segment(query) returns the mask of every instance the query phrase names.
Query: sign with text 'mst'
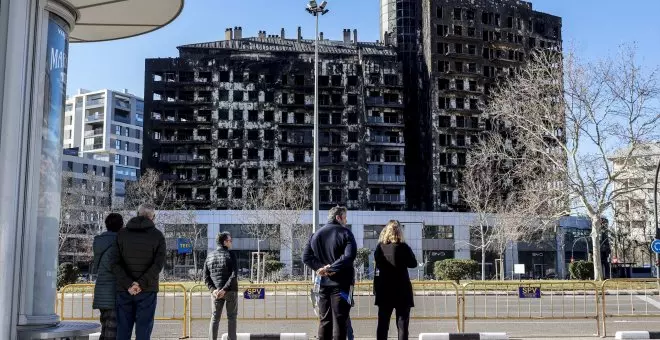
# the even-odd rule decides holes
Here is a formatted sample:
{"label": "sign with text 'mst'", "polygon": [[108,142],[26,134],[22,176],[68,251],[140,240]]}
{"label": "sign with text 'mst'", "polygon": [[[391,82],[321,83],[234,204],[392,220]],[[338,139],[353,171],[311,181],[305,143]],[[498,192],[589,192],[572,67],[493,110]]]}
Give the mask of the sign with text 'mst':
{"label": "sign with text 'mst'", "polygon": [[261,287],[254,287],[250,288],[247,288],[244,292],[244,298],[247,299],[265,299],[265,288]]}

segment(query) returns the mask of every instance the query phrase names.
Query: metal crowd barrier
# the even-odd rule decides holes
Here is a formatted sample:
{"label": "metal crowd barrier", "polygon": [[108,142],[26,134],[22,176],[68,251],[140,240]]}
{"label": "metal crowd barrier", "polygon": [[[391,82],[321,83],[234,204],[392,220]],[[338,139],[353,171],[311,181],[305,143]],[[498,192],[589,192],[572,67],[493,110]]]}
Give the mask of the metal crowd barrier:
{"label": "metal crowd barrier", "polygon": [[[603,335],[607,335],[606,319],[621,317],[660,317],[660,281],[653,279],[617,280],[600,282],[584,281],[473,281],[460,286],[450,281],[413,281],[415,305],[411,312],[411,319],[446,320],[455,320],[458,333],[466,331],[466,322],[472,320],[531,320],[562,319],[594,320],[596,324],[596,334],[600,335],[600,329],[602,324]],[[312,285],[309,281],[292,283],[272,283],[243,285],[239,286],[239,320],[318,320],[309,298]],[[183,337],[189,336],[193,321],[209,320],[212,310],[210,293],[205,285],[197,285],[188,290],[183,285],[162,283],[160,287],[155,320],[181,321]],[[57,296],[56,309],[62,320],[96,321],[99,317],[98,311],[92,309],[94,284],[75,284],[62,287]],[[358,320],[373,320],[377,318],[377,308],[374,304],[373,283],[357,283],[354,292],[355,304],[351,312],[351,318]],[[242,296],[247,288],[264,289],[263,299],[247,299]]]}
{"label": "metal crowd barrier", "polygon": [[633,317],[647,318],[650,317],[660,317],[660,281],[656,279],[612,279],[603,281],[601,293],[602,295],[602,309],[601,313],[603,321],[602,320],[603,336],[607,335],[606,318]]}
{"label": "metal crowd barrier", "polygon": [[[57,305],[59,308],[58,314],[62,320],[95,321],[99,320],[99,311],[92,309],[92,305],[94,294],[94,284],[75,284],[65,286],[60,289],[59,296]],[[180,321],[182,324],[182,333],[184,337],[188,334],[188,325],[187,321],[188,309],[188,294],[186,289],[183,285],[162,283],[159,287],[158,302],[156,309],[155,319],[165,321]]]}
{"label": "metal crowd barrier", "polygon": [[[313,310],[309,296],[313,285],[309,282],[299,283],[275,283],[243,285],[239,287],[239,306],[238,319],[249,320],[317,320],[318,317]],[[446,281],[435,281],[431,282],[413,282],[416,307],[412,311],[411,317],[417,319],[456,320],[457,330],[460,330],[460,316],[459,312],[460,288],[454,282]],[[354,290],[354,305],[351,311],[351,318],[357,320],[377,320],[377,308],[374,304],[373,283],[357,283]],[[206,285],[196,285],[189,290],[189,308],[188,329],[192,329],[192,322],[202,320],[206,321],[210,320],[212,299]],[[265,290],[264,299],[244,299],[243,292],[249,288]]]}
{"label": "metal crowd barrier", "polygon": [[600,335],[599,318],[599,287],[596,283],[588,281],[495,281],[477,281],[464,284],[462,294],[463,301],[462,308],[462,319],[461,332],[465,332],[465,324],[467,320],[501,320],[510,319],[523,320],[566,319],[594,319],[596,328],[596,334]]}

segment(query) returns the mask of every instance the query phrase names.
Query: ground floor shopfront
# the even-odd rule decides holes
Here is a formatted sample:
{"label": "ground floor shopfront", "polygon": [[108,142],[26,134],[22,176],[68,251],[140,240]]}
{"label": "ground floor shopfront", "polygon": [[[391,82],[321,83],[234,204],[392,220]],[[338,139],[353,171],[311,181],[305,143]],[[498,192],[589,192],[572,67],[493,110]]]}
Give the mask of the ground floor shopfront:
{"label": "ground floor shopfront", "polygon": [[[240,211],[194,211],[195,223],[206,230],[207,251],[215,250],[215,237],[219,232],[226,231],[232,233],[234,250],[238,257],[240,274],[244,277],[249,277],[253,254],[259,250],[279,258],[284,264],[283,277],[304,277],[304,267],[301,260],[303,248],[311,234],[311,212],[281,214],[271,211],[259,213]],[[411,278],[432,278],[434,262],[449,258],[481,260],[481,253],[470,238],[470,229],[475,223],[476,215],[468,213],[415,212],[351,211],[348,216],[349,226],[355,236],[358,247],[374,250],[378,242],[378,237],[385,224],[392,219],[398,220],[403,226],[405,239],[414,251],[420,266],[409,271]],[[589,219],[577,217],[565,217],[558,221],[558,226],[545,241],[536,244],[522,243],[511,244],[502,256],[493,252],[486,252],[486,278],[494,278],[502,266],[506,278],[518,277],[514,272],[514,264],[525,264],[525,273],[519,277],[528,278],[564,277],[568,274],[567,263],[571,261],[566,252],[571,253],[579,259],[585,255],[584,245],[566,245],[567,234],[572,235],[577,229],[582,234],[590,229]],[[274,232],[255,234],[255,223]],[[373,265],[365,265],[364,277],[373,276]],[[321,211],[319,221],[325,221],[327,212]],[[283,222],[281,216],[287,216],[290,222]],[[176,214],[180,212],[166,212],[166,214]],[[373,253],[370,258],[370,264],[373,260]],[[258,222],[254,215],[259,215]],[[186,262],[186,266],[193,265]]]}

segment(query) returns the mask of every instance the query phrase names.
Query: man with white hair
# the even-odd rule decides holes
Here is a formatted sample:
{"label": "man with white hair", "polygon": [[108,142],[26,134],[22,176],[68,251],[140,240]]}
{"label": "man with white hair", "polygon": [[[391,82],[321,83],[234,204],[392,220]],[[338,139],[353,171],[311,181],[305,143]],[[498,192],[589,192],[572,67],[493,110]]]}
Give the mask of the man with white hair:
{"label": "man with white hair", "polygon": [[124,229],[118,233],[117,240],[119,255],[118,263],[112,268],[117,278],[117,296],[116,300],[117,326],[117,340],[130,340],[135,325],[135,340],[149,340],[153,329],[155,312],[159,287],[159,277],[164,265],[166,256],[166,245],[164,236],[161,231],[156,228],[154,223],[155,213],[155,205],[146,203],[141,205],[138,210],[138,216],[129,220]]}

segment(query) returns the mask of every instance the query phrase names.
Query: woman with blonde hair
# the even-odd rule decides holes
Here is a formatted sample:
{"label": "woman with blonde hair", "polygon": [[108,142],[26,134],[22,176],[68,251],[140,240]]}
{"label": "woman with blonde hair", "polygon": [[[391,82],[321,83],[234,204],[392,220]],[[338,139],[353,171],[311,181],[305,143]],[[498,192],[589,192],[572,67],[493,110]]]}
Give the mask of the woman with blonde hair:
{"label": "woman with blonde hair", "polygon": [[392,312],[396,309],[396,321],[399,340],[408,339],[410,310],[414,306],[412,285],[408,273],[408,268],[417,268],[417,260],[412,250],[404,241],[402,226],[395,220],[390,220],[380,235],[378,244],[374,254],[376,264],[376,268],[379,272],[378,276],[374,279],[375,303],[378,307],[377,340],[385,340],[388,336],[389,324]]}

